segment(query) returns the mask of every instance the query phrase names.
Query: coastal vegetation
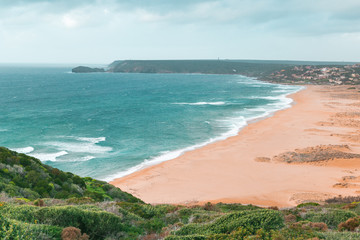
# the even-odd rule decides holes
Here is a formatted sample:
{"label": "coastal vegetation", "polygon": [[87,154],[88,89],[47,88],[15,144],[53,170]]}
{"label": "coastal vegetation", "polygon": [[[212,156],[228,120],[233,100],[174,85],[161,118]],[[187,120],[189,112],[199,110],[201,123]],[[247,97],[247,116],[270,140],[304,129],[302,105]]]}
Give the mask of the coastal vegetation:
{"label": "coastal vegetation", "polygon": [[41,163],[38,159],[1,147],[0,152],[0,162],[1,166],[0,177],[0,239],[64,239],[68,240],[77,239],[144,239],[148,240],[155,239],[177,240],[182,239],[210,239],[214,240],[229,239],[340,239],[359,239],[360,235],[357,231],[360,227],[360,197],[353,197],[328,199],[325,204],[321,205],[317,203],[303,203],[294,208],[280,209],[275,207],[263,208],[251,205],[231,204],[225,204],[221,203],[190,206],[172,205],[153,205],[147,204],[133,196],[107,183],[90,178],[83,178],[73,174],[64,172]]}
{"label": "coastal vegetation", "polygon": [[15,152],[0,146],[0,191],[12,197],[19,196],[25,199],[34,200],[41,198],[71,199],[88,198],[97,201],[112,200],[134,202],[142,202],[128,193],[123,192],[119,189],[105,182],[96,180],[89,177],[82,178],[69,172],[64,172],[58,169],[41,163],[41,161],[35,158]]}

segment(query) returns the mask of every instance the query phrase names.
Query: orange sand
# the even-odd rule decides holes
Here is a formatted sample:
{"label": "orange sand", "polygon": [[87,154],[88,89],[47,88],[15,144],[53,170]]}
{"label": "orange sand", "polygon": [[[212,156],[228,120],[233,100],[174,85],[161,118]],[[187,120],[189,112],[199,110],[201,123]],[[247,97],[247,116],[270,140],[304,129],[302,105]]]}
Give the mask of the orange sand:
{"label": "orange sand", "polygon": [[310,147],[322,144],[348,144],[352,153],[360,153],[360,147],[359,143],[348,141],[349,137],[357,133],[357,122],[345,121],[342,115],[340,120],[334,118],[335,113],[356,112],[359,108],[360,94],[355,90],[349,90],[345,87],[317,86],[306,86],[308,88],[291,96],[297,103],[291,108],[277,112],[274,116],[251,124],[240,131],[238,135],[206,146],[196,150],[188,152],[177,158],[148,168],[119,179],[115,179],[111,183],[149,203],[156,204],[160,203],[181,204],[198,204],[206,202],[232,202],[270,206],[292,206],[305,201],[320,201],[330,197],[341,195],[355,195],[357,189],[353,185],[339,184],[344,176],[353,176],[358,177],[360,173],[360,163],[353,159],[342,166],[341,160],[329,161],[329,164],[292,164],[254,161],[258,157],[266,157],[271,158],[280,153],[300,148]]}

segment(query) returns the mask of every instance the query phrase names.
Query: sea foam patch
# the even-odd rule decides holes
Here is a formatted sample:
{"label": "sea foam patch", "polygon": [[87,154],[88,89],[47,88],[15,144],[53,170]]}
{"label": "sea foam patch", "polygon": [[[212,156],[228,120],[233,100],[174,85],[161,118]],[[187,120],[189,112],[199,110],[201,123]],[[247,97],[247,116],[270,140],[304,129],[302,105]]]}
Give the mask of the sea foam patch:
{"label": "sea foam patch", "polygon": [[226,103],[222,101],[218,101],[216,102],[200,102],[188,103],[184,102],[176,103],[173,104],[184,105],[194,105],[192,106],[201,105],[225,105]]}
{"label": "sea foam patch", "polygon": [[31,156],[37,158],[42,161],[52,161],[54,162],[58,160],[56,159],[69,153],[65,151],[58,151],[60,152],[50,153],[36,153],[28,154]]}
{"label": "sea foam patch", "polygon": [[52,141],[44,143],[44,145],[54,147],[57,149],[75,153],[80,153],[99,154],[103,154],[109,152],[113,150],[112,147],[107,146],[103,146],[96,144],[98,143],[106,141],[105,137],[92,138],[86,137],[78,137],[69,136],[65,137],[61,137],[63,141]]}
{"label": "sea foam patch", "polygon": [[30,146],[29,147],[19,148],[12,148],[11,150],[15,151],[19,153],[28,154],[34,151],[34,148]]}

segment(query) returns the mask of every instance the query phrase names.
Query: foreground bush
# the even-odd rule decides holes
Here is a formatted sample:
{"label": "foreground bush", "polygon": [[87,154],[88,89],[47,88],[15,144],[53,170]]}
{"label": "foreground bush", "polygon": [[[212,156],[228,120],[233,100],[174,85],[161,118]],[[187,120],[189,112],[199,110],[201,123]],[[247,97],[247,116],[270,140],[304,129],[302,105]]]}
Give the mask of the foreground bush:
{"label": "foreground bush", "polygon": [[88,240],[89,238],[90,237],[86,234],[81,234],[81,230],[77,228],[73,227],[67,227],[62,230],[61,237],[62,240]]}
{"label": "foreground bush", "polygon": [[259,210],[247,210],[239,212],[228,214],[215,220],[213,223],[200,225],[198,224],[189,224],[185,226],[174,234],[177,235],[206,234],[212,234],[229,233],[239,228],[250,229],[248,230],[254,231],[260,229],[269,230],[282,228],[284,225],[284,220],[282,214],[278,211],[271,210],[265,209]]}
{"label": "foreground bush", "polygon": [[340,223],[338,226],[338,230],[341,231],[345,230],[350,231],[355,231],[360,225],[360,221],[359,217],[354,217],[349,219],[344,222]]}
{"label": "foreground bush", "polygon": [[99,210],[90,206],[86,210],[86,206],[76,207],[78,206],[61,206],[49,207],[23,206],[16,206],[8,204],[3,209],[2,213],[16,220],[28,223],[34,223],[51,225],[64,228],[72,226],[81,229],[82,232],[88,234],[93,239],[102,239],[109,235],[115,234],[120,236],[135,235],[139,235],[142,231],[141,229],[131,225],[131,219],[123,218],[111,213]]}
{"label": "foreground bush", "polygon": [[311,211],[307,212],[304,218],[306,220],[308,220],[312,222],[323,222],[327,224],[331,229],[337,228],[340,223],[345,221],[350,218],[358,216],[357,215],[357,214],[353,212],[347,210],[337,209],[330,209],[322,208],[321,211]]}

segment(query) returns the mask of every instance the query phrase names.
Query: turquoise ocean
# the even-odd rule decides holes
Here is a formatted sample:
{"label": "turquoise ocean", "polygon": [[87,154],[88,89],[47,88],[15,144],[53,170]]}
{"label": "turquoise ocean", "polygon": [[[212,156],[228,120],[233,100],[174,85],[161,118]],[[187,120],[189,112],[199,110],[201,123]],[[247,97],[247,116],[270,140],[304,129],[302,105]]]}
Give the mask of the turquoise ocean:
{"label": "turquoise ocean", "polygon": [[301,89],[301,87],[265,83],[248,77],[237,75],[171,74],[100,73],[82,74],[71,74],[71,67],[13,66],[0,66],[0,145],[33,156],[54,167],[84,176],[89,176],[108,181],[128,174],[148,166],[172,159],[186,152],[216,141],[235,135],[251,121],[269,116],[276,111],[290,107],[292,100],[286,96]]}

